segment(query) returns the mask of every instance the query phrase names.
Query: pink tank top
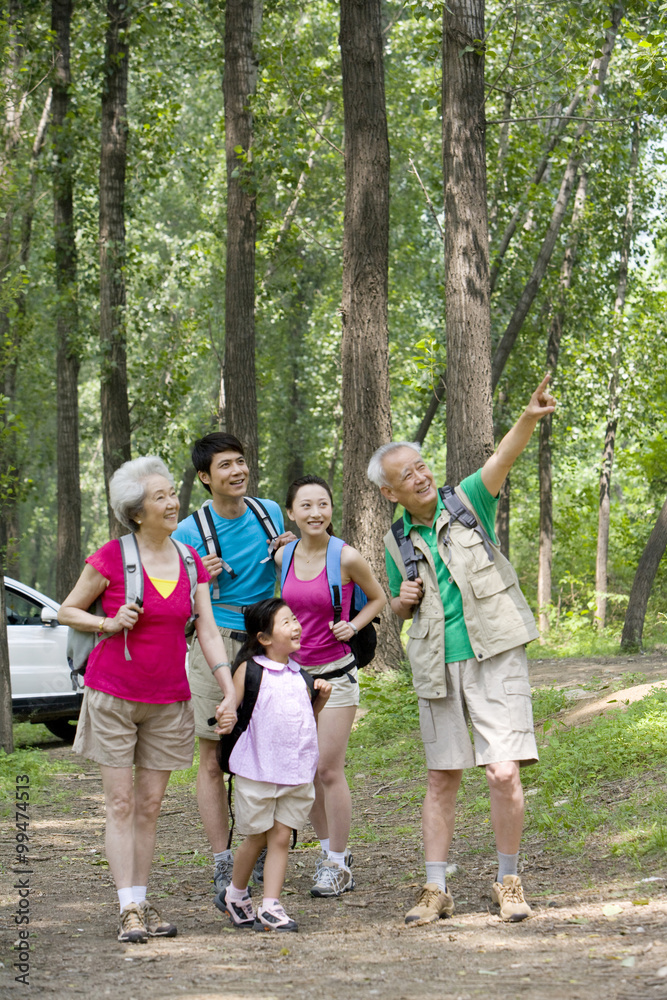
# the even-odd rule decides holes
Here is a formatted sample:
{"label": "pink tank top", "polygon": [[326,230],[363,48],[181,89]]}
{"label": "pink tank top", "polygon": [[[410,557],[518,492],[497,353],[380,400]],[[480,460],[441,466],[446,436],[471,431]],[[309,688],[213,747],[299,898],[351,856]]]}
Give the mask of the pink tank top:
{"label": "pink tank top", "polygon": [[[290,566],[281,595],[295,615],[302,627],[301,648],[294,655],[294,659],[301,665],[307,668],[332,662],[350,654],[350,647],[334,637],[329,625],[333,620],[333,610],[331,596],[325,566],[315,580],[303,581],[296,577],[293,561]],[[342,586],[342,619],[348,622],[354,583],[350,582]]]}

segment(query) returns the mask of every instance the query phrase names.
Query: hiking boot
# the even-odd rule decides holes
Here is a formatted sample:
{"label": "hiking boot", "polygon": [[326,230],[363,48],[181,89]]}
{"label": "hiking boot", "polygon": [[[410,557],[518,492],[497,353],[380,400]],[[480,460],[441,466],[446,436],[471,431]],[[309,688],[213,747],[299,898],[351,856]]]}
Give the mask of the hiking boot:
{"label": "hiking boot", "polygon": [[267,848],[264,848],[260,853],[255,863],[252,873],[252,878],[255,884],[262,887],[264,880],[264,868],[267,852]]}
{"label": "hiking boot", "polygon": [[176,926],[166,921],[163,921],[157,909],[145,899],[140,905],[143,917],[145,929],[149,937],[174,937],[178,934]]}
{"label": "hiking boot", "polygon": [[454,909],[454,900],[448,892],[443,892],[437,884],[430,883],[423,886],[415,906],[410,909],[405,917],[405,924],[417,926],[426,924],[452,916]]}
{"label": "hiking boot", "polygon": [[239,928],[252,929],[255,923],[256,917],[251,898],[249,894],[239,901],[232,901],[228,900],[229,887],[218,894],[214,900],[216,907],[224,913],[229,916],[232,926]]}
{"label": "hiking boot", "polygon": [[492,900],[500,906],[500,918],[504,921],[518,922],[532,916],[532,911],[524,897],[521,879],[518,875],[505,875],[502,884],[495,882],[492,889]]}
{"label": "hiking boot", "polygon": [[340,896],[345,892],[354,890],[354,880],[349,867],[341,868],[335,862],[327,860],[322,862],[317,881],[310,891],[311,895],[315,897],[331,897]]}
{"label": "hiking boot", "polygon": [[146,943],[148,939],[148,933],[144,923],[143,912],[139,905],[135,903],[131,903],[123,909],[120,915],[120,921],[118,937],[118,941],[124,943]]}
{"label": "hiking boot", "polygon": [[221,860],[215,864],[213,876],[214,892],[218,895],[231,884],[233,867],[233,858]]}
{"label": "hiking boot", "polygon": [[[325,851],[321,851],[316,861],[316,866],[315,873],[313,877],[313,882],[318,883],[320,874],[323,865],[328,859],[328,853]],[[346,848],[345,853],[345,865],[347,868],[351,868],[353,863],[353,856],[349,849]]]}
{"label": "hiking boot", "polygon": [[270,908],[262,909],[258,909],[253,927],[254,931],[298,932],[298,924],[288,916],[281,905],[277,904]]}

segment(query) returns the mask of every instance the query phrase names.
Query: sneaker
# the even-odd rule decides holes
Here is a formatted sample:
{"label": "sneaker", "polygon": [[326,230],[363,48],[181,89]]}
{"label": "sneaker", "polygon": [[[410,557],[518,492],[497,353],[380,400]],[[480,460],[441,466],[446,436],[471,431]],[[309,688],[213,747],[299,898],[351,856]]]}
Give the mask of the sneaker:
{"label": "sneaker", "polygon": [[120,915],[120,920],[118,937],[118,941],[124,943],[146,943],[148,939],[148,934],[143,917],[143,912],[139,905],[135,903],[131,903],[123,909]]}
{"label": "sneaker", "polygon": [[231,901],[227,898],[229,890],[229,886],[217,895],[214,902],[218,909],[229,916],[232,926],[239,928],[243,928],[250,929],[254,927],[256,917],[251,898],[249,894],[239,901]]}
{"label": "sneaker", "polygon": [[140,904],[145,928],[149,937],[174,937],[178,934],[176,926],[166,921],[163,921],[157,909],[149,902],[146,900]]}
{"label": "sneaker", "polygon": [[[320,874],[323,865],[328,859],[328,853],[325,851],[321,851],[317,859],[315,873],[313,877],[313,882],[318,883]],[[353,856],[349,849],[346,848],[345,853],[345,865],[347,868],[351,868],[353,863]]]}
{"label": "sneaker", "polygon": [[298,932],[298,924],[288,916],[281,905],[278,904],[271,908],[258,909],[253,927],[254,931]]}
{"label": "sneaker", "polygon": [[452,916],[454,909],[454,900],[448,892],[444,892],[435,884],[430,883],[423,886],[415,906],[410,909],[405,917],[405,924],[417,926],[426,924]]}
{"label": "sneaker", "polygon": [[218,895],[231,884],[233,867],[233,858],[221,860],[215,864],[213,876],[214,892]]}
{"label": "sneaker", "polygon": [[255,884],[262,887],[264,880],[264,868],[267,852],[267,848],[265,848],[260,852],[252,872],[252,878]]}
{"label": "sneaker", "polygon": [[500,918],[504,921],[518,922],[532,916],[532,911],[524,896],[521,879],[518,875],[505,875],[502,884],[495,882],[492,889],[492,900],[500,906]]}
{"label": "sneaker", "polygon": [[354,890],[354,880],[349,867],[341,868],[334,861],[322,861],[317,881],[310,891],[311,895],[315,897],[331,897],[340,896],[345,892]]}

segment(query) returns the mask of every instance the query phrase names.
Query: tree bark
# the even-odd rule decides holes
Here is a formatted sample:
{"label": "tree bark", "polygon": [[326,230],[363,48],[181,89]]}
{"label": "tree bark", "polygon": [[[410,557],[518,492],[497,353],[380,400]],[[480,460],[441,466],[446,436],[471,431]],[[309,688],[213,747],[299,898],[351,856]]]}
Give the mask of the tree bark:
{"label": "tree bark", "polygon": [[[343,475],[343,537],[363,553],[377,579],[388,589],[382,540],[391,523],[390,505],[366,476],[367,463],[375,449],[392,438],[388,362],[388,325],[389,148],[386,117],[380,0],[341,0],[340,38],[345,128],[345,178],[346,190],[344,224],[342,310],[342,385],[344,470]],[[385,607],[378,637],[377,666],[395,667],[403,656],[397,618]]]}
{"label": "tree bark", "polygon": [[[131,440],[126,367],[126,293],[124,271],[126,258],[125,235],[125,182],[127,155],[127,100],[130,14],[127,0],[107,0],[107,29],[103,70],[99,224],[100,242],[100,337],[102,357],[101,384],[101,420],[102,426],[105,482],[108,496],[109,479],[120,466],[131,458]],[[123,532],[109,505],[108,512],[110,537],[117,537]]]}
{"label": "tree bark", "polygon": [[[539,630],[543,636],[549,629],[548,607],[551,603],[552,582],[553,529],[552,467],[551,451],[552,433],[552,414],[548,415],[540,421],[538,466],[540,503],[537,599],[539,611]],[[571,284],[586,195],[588,175],[583,173],[579,179],[572,217],[572,234],[564,255],[560,277],[559,299],[550,324],[546,356],[546,368],[553,374],[557,369],[562,333],[566,318],[566,296]]]}
{"label": "tree bark", "polygon": [[257,64],[253,43],[262,6],[252,0],[227,0],[225,16],[225,63],[223,81],[227,178],[227,237],[225,291],[225,346],[224,377],[226,430],[242,440],[249,469],[249,493],[257,493],[259,448],[255,362],[255,277],[256,195],[252,156],[253,120],[249,102],[256,86]]}
{"label": "tree bark", "polygon": [[619,372],[623,345],[622,336],[622,320],[627,288],[629,255],[633,236],[634,184],[639,155],[639,127],[636,122],[633,131],[627,203],[620,256],[617,288],[612,321],[612,345],[611,372],[608,397],[608,413],[599,484],[599,508],[596,562],[596,608],[595,617],[599,630],[605,627],[607,606],[609,533],[610,525],[610,493],[620,398]]}
{"label": "tree bark", "polygon": [[[443,72],[442,79],[445,239],[447,379],[447,482],[454,485],[482,466],[493,450],[493,439],[490,356],[490,297],[485,136],[484,53],[482,43],[475,41],[484,37],[484,0],[452,0],[443,7]],[[470,45],[475,51],[464,51]]]}
{"label": "tree bark", "polygon": [[57,461],[58,488],[57,495],[58,517],[56,553],[56,598],[61,602],[73,588],[80,571],[80,541],[81,499],[79,465],[78,418],[78,379],[80,360],[78,345],[77,258],[73,211],[73,183],[72,142],[67,123],[71,79],[70,68],[70,31],[73,0],[52,0],[52,29],[56,45],[54,71],[52,120],[54,153],[54,232],[57,299]]}
{"label": "tree bark", "polygon": [[589,119],[594,113],[606,76],[618,29],[624,10],[620,3],[612,7],[609,17],[611,25],[607,30],[600,59],[597,80],[590,88],[587,98],[585,113],[586,120],[581,123],[574,136],[573,150],[568,160],[546,235],[532,271],[495,352],[492,367],[492,385],[495,390],[513,346],[534,300],[551,258],[573,189],[582,153],[581,141],[590,126]]}
{"label": "tree bark", "polygon": [[641,647],[645,617],[653,582],[661,560],[667,546],[667,499],[661,510],[638,564],[626,612],[620,647],[627,649]]}

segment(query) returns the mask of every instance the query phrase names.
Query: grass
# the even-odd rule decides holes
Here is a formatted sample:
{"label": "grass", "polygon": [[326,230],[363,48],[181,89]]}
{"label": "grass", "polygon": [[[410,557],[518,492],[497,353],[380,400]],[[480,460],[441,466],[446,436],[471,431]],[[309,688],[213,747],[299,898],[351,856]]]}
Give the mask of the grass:
{"label": "grass", "polygon": [[[17,776],[26,774],[29,778],[30,800],[31,807],[42,802],[47,793],[50,801],[54,801],[60,797],[53,777],[64,772],[78,770],[78,763],[51,758],[38,744],[45,743],[52,743],[54,738],[44,727],[25,723],[14,725],[15,750],[11,755],[0,750],[0,815],[6,817],[14,812],[16,781]],[[29,787],[23,783],[20,787]]]}

